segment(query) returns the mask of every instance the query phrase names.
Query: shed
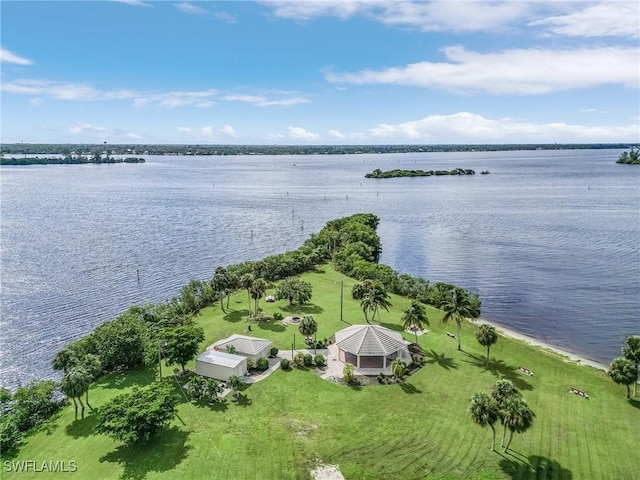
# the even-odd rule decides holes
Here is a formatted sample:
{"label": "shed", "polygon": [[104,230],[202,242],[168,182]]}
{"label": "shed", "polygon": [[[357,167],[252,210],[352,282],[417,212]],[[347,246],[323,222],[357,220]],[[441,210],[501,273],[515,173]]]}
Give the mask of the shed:
{"label": "shed", "polygon": [[390,371],[392,361],[399,356],[409,362],[411,358],[408,349],[409,342],[405,341],[399,333],[377,325],[353,325],[335,333],[335,337],[339,360],[353,365],[364,373],[383,372]]}
{"label": "shed", "polygon": [[240,355],[249,359],[256,363],[258,359],[268,357],[272,343],[271,341],[265,339],[236,334],[234,334],[226,339],[222,339],[214,343],[209,349],[217,350],[225,352],[230,345],[235,349],[235,355]]}
{"label": "shed", "polygon": [[246,357],[213,350],[207,350],[196,358],[196,374],[224,381],[227,381],[229,377],[235,375],[241,377],[247,372],[247,361]]}

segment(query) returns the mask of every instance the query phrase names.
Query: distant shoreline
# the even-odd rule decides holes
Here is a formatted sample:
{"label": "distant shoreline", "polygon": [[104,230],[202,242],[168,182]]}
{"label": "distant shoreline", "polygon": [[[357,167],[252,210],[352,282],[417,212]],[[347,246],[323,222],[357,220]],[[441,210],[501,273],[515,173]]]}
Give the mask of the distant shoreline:
{"label": "distant shoreline", "polygon": [[423,144],[393,145],[241,145],[147,144],[117,144],[111,145],[79,144],[37,144],[9,143],[0,145],[0,151],[4,156],[27,155],[91,155],[97,150],[114,155],[222,156],[231,155],[347,155],[370,154],[423,153],[521,151],[550,150],[627,149],[633,147],[634,143],[558,144],[437,144],[427,145]]}
{"label": "distant shoreline", "polygon": [[479,322],[485,323],[494,326],[499,333],[506,337],[522,341],[532,346],[538,347],[543,350],[547,350],[566,357],[570,360],[579,364],[589,366],[604,371],[608,371],[608,366],[602,363],[585,358],[577,354],[559,348],[549,343],[521,333],[486,319],[487,318],[479,317]]}

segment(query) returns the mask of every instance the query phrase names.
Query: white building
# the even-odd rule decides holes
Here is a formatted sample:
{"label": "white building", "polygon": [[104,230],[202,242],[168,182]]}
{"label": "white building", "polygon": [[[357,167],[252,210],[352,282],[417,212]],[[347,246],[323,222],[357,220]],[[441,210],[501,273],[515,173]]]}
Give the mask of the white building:
{"label": "white building", "polygon": [[226,352],[228,347],[232,346],[235,350],[234,354],[243,356],[251,360],[256,363],[258,359],[269,357],[272,342],[268,340],[259,338],[236,334],[233,335],[225,339],[220,340],[214,343],[208,350]]}
{"label": "white building", "polygon": [[214,350],[207,350],[196,358],[196,373],[199,375],[223,381],[227,381],[229,377],[235,375],[241,377],[247,372],[247,358],[243,356],[231,354]]}

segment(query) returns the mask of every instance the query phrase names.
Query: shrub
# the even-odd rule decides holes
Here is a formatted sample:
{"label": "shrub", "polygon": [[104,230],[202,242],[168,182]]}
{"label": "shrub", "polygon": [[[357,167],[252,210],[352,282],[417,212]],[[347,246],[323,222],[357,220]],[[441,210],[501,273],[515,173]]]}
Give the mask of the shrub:
{"label": "shrub", "polygon": [[313,363],[313,356],[310,354],[304,354],[303,358],[303,362],[304,366],[311,366]]}
{"label": "shrub", "polygon": [[247,369],[249,370],[253,368],[254,368],[254,363],[251,359],[247,359]]}
{"label": "shrub", "polygon": [[275,312],[273,315],[273,319],[276,320],[283,320],[283,314],[280,312]]}
{"label": "shrub", "polygon": [[278,352],[279,352],[278,348],[275,347],[271,347],[270,352],[270,356],[273,357],[277,356]]}
{"label": "shrub", "polygon": [[257,369],[261,371],[264,371],[268,369],[269,367],[269,363],[268,359],[263,357],[263,358],[258,359],[256,366]]}
{"label": "shrub", "polygon": [[305,357],[303,353],[299,352],[293,358],[293,365],[297,367],[301,367],[304,366],[304,357]]}
{"label": "shrub", "polygon": [[19,429],[15,418],[13,414],[3,414],[0,420],[0,448],[3,453],[11,450],[19,444],[22,438],[22,434]]}
{"label": "shrub", "polygon": [[290,368],[290,361],[288,360],[289,359],[283,358],[280,363],[281,369],[284,370],[289,370]]}
{"label": "shrub", "polygon": [[320,367],[324,366],[326,363],[325,357],[323,355],[319,354],[315,356],[314,361],[315,364]]}
{"label": "shrub", "polygon": [[381,384],[385,383],[386,376],[385,378],[385,376],[381,371],[377,376],[376,378],[379,383]]}

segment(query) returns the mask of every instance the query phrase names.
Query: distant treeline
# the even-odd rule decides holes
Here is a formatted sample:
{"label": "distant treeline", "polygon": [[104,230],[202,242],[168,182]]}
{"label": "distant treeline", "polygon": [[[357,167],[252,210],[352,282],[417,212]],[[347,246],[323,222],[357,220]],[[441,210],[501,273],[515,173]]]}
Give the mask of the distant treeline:
{"label": "distant treeline", "polygon": [[440,145],[157,145],[135,144],[105,145],[73,144],[4,144],[0,145],[0,152],[6,155],[18,155],[22,154],[37,155],[66,155],[74,153],[78,155],[91,155],[98,151],[115,155],[271,155],[328,155],[351,154],[379,154],[429,152],[459,152],[537,150],[596,149],[616,149],[629,148],[633,145],[627,143],[605,144],[505,144],[501,145],[485,144],[463,145],[444,144]]}
{"label": "distant treeline", "polygon": [[376,168],[373,172],[365,174],[365,178],[385,178],[408,177],[422,177],[431,176],[454,175],[474,175],[476,171],[469,169],[456,168],[452,170],[430,170],[426,171],[422,170],[408,170],[396,169],[388,171],[382,171]]}
{"label": "distant treeline", "polygon": [[5,158],[0,158],[0,165],[38,165],[61,164],[101,164],[124,163],[145,163],[145,159],[138,157],[115,158],[113,157],[99,158],[95,157],[77,156],[74,157],[69,156],[65,157],[49,157]]}

